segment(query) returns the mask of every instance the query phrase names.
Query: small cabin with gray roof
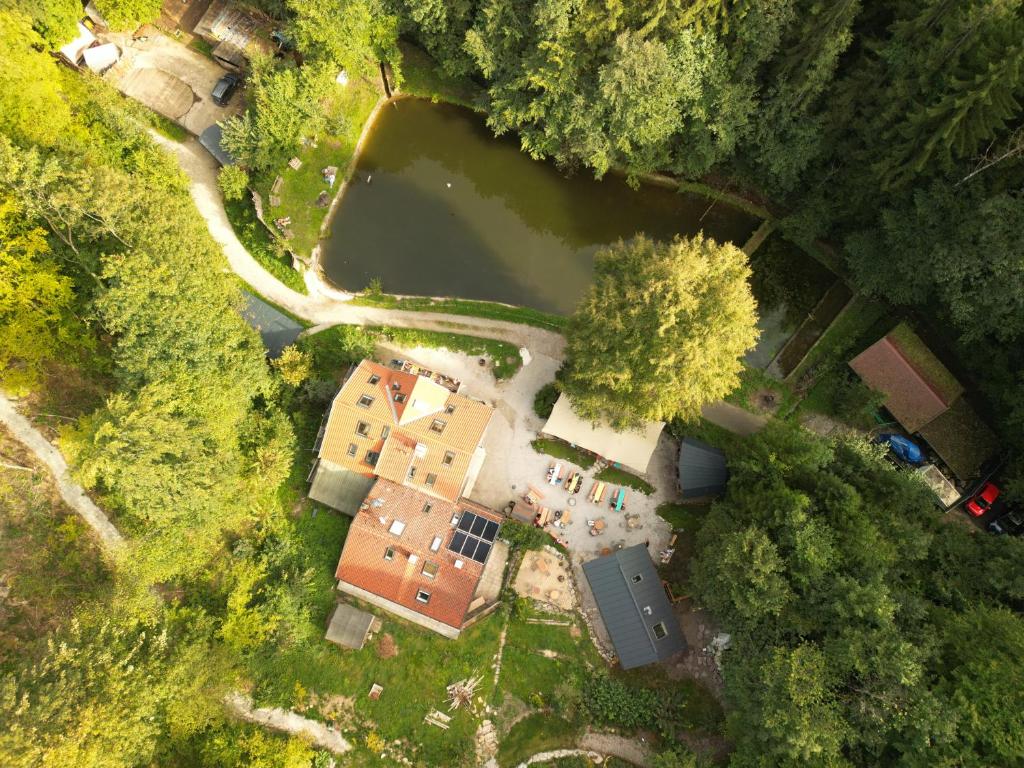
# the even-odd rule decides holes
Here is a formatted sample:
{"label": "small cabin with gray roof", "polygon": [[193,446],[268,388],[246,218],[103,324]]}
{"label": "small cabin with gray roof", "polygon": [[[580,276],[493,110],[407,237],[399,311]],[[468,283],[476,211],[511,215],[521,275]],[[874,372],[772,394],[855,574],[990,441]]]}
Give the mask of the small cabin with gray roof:
{"label": "small cabin with gray roof", "polygon": [[645,545],[636,545],[585,563],[583,569],[622,668],[629,669],[665,660],[687,648],[686,642],[657,572]]}

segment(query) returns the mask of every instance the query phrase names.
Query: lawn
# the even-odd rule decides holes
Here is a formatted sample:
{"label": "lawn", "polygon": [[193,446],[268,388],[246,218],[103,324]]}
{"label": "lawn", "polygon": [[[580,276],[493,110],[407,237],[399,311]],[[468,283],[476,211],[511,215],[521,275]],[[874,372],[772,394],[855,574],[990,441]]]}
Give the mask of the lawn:
{"label": "lawn", "polygon": [[544,312],[526,307],[520,307],[494,302],[459,299],[435,299],[427,297],[401,297],[381,293],[358,296],[350,302],[354,305],[368,306],[415,311],[432,312],[481,317],[524,324],[558,332],[563,330],[568,321],[566,317]]}
{"label": "lawn", "polygon": [[225,201],[225,211],[235,233],[244,247],[257,261],[263,267],[286,286],[305,295],[306,289],[303,276],[291,266],[291,256],[286,251],[283,245],[256,217],[255,211],[246,199]]}
{"label": "lawn", "polygon": [[659,564],[658,569],[660,577],[669,583],[673,593],[677,596],[688,594],[689,566],[691,558],[695,550],[696,536],[703,524],[710,507],[706,504],[678,504],[667,502],[657,508],[657,514],[670,524],[676,537],[675,552],[670,562],[664,565]]}
{"label": "lawn", "polygon": [[[500,684],[500,695],[510,694],[526,704],[536,707],[551,707],[555,705],[554,694],[557,688],[563,684],[578,688],[589,671],[605,665],[576,616],[548,613],[532,608],[510,618],[506,638]],[[572,627],[529,623],[528,618],[537,618],[571,622]],[[553,652],[546,656],[542,651]]]}
{"label": "lawn", "polygon": [[537,438],[531,442],[531,446],[539,453],[547,454],[556,458],[567,460],[584,469],[589,469],[595,462],[595,457],[591,454],[561,441],[543,438]]}
{"label": "lawn", "polygon": [[[799,400],[790,385],[772,377],[759,368],[745,367],[740,374],[740,386],[724,398],[728,402],[755,413],[768,414],[780,419],[786,419],[793,415],[799,404]],[[761,397],[764,393],[774,395],[774,408],[761,407]]]}
{"label": "lawn", "polygon": [[536,753],[574,747],[581,730],[580,727],[549,713],[536,713],[525,718],[516,724],[501,740],[497,756],[498,765],[502,768],[512,768]]}
{"label": "lawn", "polygon": [[416,45],[406,41],[400,41],[399,45],[402,55],[401,69],[403,80],[401,87],[401,92],[438,102],[446,102],[479,110],[479,104],[485,96],[484,90],[469,78],[457,78],[446,75],[431,56]]}
{"label": "lawn", "polygon": [[[339,86],[337,99],[327,107],[329,124],[335,126],[335,131],[319,137],[315,145],[304,146],[297,155],[302,162],[301,168],[297,171],[287,167],[263,173],[254,180],[254,185],[265,202],[265,217],[268,222],[281,217],[290,217],[292,236],[288,244],[300,256],[309,257],[318,241],[322,224],[329,209],[318,207],[316,202],[321,192],[327,191],[332,197],[347,177],[359,137],[368,118],[381,95],[375,85],[359,78],[352,78],[346,86]],[[339,175],[332,190],[323,180],[322,169],[328,166],[337,166]],[[282,177],[283,183],[279,192],[280,206],[269,205],[270,190],[278,174]]]}
{"label": "lawn", "polygon": [[[471,765],[477,719],[463,708],[449,713],[445,693],[448,684],[473,675],[484,674],[479,694],[487,700],[494,682],[489,668],[497,648],[502,621],[501,615],[492,615],[465,631],[456,642],[378,611],[384,623],[381,635],[359,651],[343,650],[320,640],[290,648],[252,660],[258,702],[302,709],[312,693],[320,697],[344,697],[351,702],[337,702],[350,713],[338,723],[346,732],[359,734],[376,733],[388,742],[396,739],[407,742],[404,751],[419,765]],[[423,717],[435,708],[452,715],[451,728],[445,731],[423,722]],[[385,634],[392,638],[398,655],[382,659],[380,640]],[[377,701],[369,699],[367,693],[375,682],[383,687],[383,693]],[[296,697],[297,690],[307,695]]]}
{"label": "lawn", "polygon": [[596,479],[616,485],[626,486],[638,491],[646,495],[652,495],[656,490],[652,485],[642,478],[632,473],[620,468],[609,466],[599,471],[595,476]]}

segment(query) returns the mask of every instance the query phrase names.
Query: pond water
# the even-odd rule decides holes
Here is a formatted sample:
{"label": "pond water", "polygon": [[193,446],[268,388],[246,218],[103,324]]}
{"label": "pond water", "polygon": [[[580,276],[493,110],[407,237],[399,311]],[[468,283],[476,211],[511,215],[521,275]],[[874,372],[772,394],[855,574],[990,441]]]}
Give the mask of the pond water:
{"label": "pond water", "polygon": [[414,99],[402,99],[385,106],[363,148],[356,172],[335,214],[320,258],[327,279],[346,290],[362,290],[376,277],[388,293],[495,300],[558,313],[570,313],[591,282],[594,253],[602,246],[642,231],[657,240],[704,231],[707,236],[742,245],[757,226],[758,220],[723,203],[648,185],[635,191],[613,174],[598,182],[585,169],[568,178],[551,164],[532,160],[512,138],[495,138],[478,115],[466,109]]}

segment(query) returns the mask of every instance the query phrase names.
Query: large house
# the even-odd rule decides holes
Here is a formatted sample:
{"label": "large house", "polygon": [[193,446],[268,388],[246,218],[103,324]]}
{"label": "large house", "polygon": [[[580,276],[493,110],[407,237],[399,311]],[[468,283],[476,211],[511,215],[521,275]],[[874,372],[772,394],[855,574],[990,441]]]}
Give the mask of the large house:
{"label": "large house", "polygon": [[455,501],[428,496],[413,488],[384,479],[377,479],[351,525],[336,572],[338,589],[450,638],[458,637],[462,629],[498,601],[508,548],[497,540],[501,519],[495,512],[466,499]]}
{"label": "large house", "polygon": [[482,444],[493,410],[490,406],[459,394],[460,385],[450,378],[398,361],[389,367],[365,360],[353,368],[334,399],[322,434],[309,497],[354,517],[337,567],[338,589],[451,638],[497,602],[508,548],[496,540],[501,517],[467,498],[486,455]]}
{"label": "large house", "polygon": [[406,366],[394,369],[365,359],[351,371],[332,403],[320,446],[309,497],[353,516],[377,476],[442,500],[454,501],[469,495],[486,455],[482,443],[493,412],[490,406],[457,393],[458,384],[448,378]]}

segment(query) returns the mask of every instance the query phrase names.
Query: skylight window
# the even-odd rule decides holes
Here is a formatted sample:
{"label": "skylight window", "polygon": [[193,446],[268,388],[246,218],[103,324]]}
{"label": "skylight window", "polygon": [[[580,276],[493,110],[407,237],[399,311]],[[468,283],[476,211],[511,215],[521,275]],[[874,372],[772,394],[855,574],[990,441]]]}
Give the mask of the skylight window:
{"label": "skylight window", "polygon": [[431,579],[435,578],[439,571],[439,565],[431,561],[425,561],[422,571],[423,575]]}
{"label": "skylight window", "polygon": [[663,622],[659,622],[652,627],[653,633],[656,639],[663,639],[668,635],[666,626]]}
{"label": "skylight window", "polygon": [[431,593],[425,590],[421,589],[417,591],[416,598],[417,601],[425,604],[429,602]]}
{"label": "skylight window", "polygon": [[380,380],[380,376],[376,374],[372,374],[368,380],[369,385],[376,385]]}
{"label": "skylight window", "polygon": [[403,533],[407,525],[402,521],[395,519],[389,528],[389,532],[394,535],[399,536]]}

